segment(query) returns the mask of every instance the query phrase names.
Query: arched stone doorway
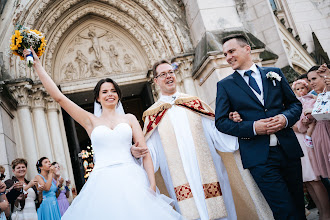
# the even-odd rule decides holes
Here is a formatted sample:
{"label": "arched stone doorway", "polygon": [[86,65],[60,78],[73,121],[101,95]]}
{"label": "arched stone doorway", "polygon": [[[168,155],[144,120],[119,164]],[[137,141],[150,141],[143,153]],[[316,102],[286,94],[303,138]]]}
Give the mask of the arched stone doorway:
{"label": "arched stone doorway", "polygon": [[[153,101],[151,89],[147,79],[148,65],[148,57],[143,49],[132,35],[117,25],[102,18],[91,15],[86,15],[68,29],[61,38],[58,43],[59,47],[54,52],[53,78],[56,83],[60,85],[63,92],[73,101],[86,110],[93,112],[93,88],[98,80],[108,77],[114,79],[121,87],[123,91],[123,97],[122,102],[126,112],[134,114],[140,121],[142,126],[142,118],[143,111],[151,105]],[[64,113],[65,127],[71,159],[72,166],[78,192],[83,185],[93,167],[93,157],[91,156],[92,148],[90,140],[86,132],[80,125],[72,121],[70,117]]]}
{"label": "arched stone doorway", "polygon": [[[176,57],[179,63],[185,63],[185,56],[189,55],[190,64],[184,66],[183,72],[191,72],[191,53],[193,48],[190,39],[183,8],[179,7],[175,1],[165,1],[123,0],[119,1],[113,0],[44,0],[40,2],[30,0],[25,10],[17,14],[17,22],[44,32],[48,41],[46,50],[41,60],[47,72],[61,88],[62,92],[83,108],[91,111],[93,102],[92,91],[97,81],[102,78],[109,77],[114,79],[123,89],[124,96],[123,104],[127,111],[141,118],[142,112],[153,102],[153,96],[157,95],[157,91],[150,87],[148,72],[154,62],[162,58],[172,59]],[[48,106],[40,108],[32,107],[32,111],[38,111],[51,116],[41,123],[45,130],[33,129],[41,127],[35,124],[36,118],[27,111],[23,113],[32,119],[29,125],[29,132],[22,133],[23,148],[29,149],[29,154],[24,155],[28,160],[35,161],[40,155],[41,150],[48,152],[53,152],[49,159],[59,161],[66,167],[64,176],[72,179],[76,174],[75,164],[79,164],[79,159],[75,161],[80,149],[80,144],[85,141],[86,137],[78,137],[86,132],[80,132],[72,120],[69,120],[66,116],[43,89],[34,73],[15,57],[12,57],[14,78],[28,79],[23,86],[15,86],[18,98],[21,94],[17,89],[22,88],[26,94],[27,99],[31,99],[30,94],[34,93],[32,99],[43,100]],[[42,141],[48,143],[46,149],[36,137],[47,137],[48,130],[52,130],[52,136]],[[182,80],[188,84],[192,81],[191,77],[182,77]],[[59,125],[57,129],[52,129],[50,121]],[[31,176],[35,175],[35,171],[32,166],[29,170]],[[30,104],[24,105],[27,110],[31,108]],[[48,107],[54,103],[53,108]],[[49,112],[55,113],[52,116]],[[71,132],[67,129],[71,127]],[[23,124],[22,119],[19,123]]]}

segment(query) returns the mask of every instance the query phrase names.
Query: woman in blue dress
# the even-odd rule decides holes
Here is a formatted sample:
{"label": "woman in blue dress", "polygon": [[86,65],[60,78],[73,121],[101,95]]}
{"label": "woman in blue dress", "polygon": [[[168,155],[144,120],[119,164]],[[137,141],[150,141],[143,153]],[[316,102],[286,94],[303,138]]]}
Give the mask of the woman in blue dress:
{"label": "woman in blue dress", "polygon": [[36,166],[39,174],[36,177],[38,181],[39,190],[43,188],[42,197],[42,202],[38,210],[37,211],[38,216],[38,220],[60,220],[61,216],[56,196],[56,192],[57,188],[55,183],[51,180],[53,180],[54,166],[51,166],[51,164],[48,158],[44,157],[41,157],[37,162]]}

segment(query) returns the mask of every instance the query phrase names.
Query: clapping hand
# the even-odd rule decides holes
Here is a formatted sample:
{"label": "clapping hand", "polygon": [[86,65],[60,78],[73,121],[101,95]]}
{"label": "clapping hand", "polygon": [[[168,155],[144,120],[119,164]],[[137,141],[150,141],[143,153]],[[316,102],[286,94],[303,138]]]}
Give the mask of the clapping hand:
{"label": "clapping hand", "polygon": [[44,184],[40,185],[39,183],[37,189],[39,192],[45,191],[44,190]]}
{"label": "clapping hand", "polygon": [[29,184],[30,187],[37,186],[38,182],[38,179],[37,181],[36,177],[30,181]]}
{"label": "clapping hand", "polygon": [[50,168],[49,173],[53,174],[55,171],[55,167],[52,165]]}
{"label": "clapping hand", "polygon": [[13,188],[18,191],[22,190],[23,188],[23,182],[20,182],[18,181],[13,184]]}
{"label": "clapping hand", "polygon": [[133,146],[132,144],[131,151],[132,155],[136,158],[140,158],[143,157],[148,154],[149,151],[147,147],[139,147],[139,142],[136,142]]}
{"label": "clapping hand", "polygon": [[20,201],[25,199],[25,197],[24,193],[23,193],[19,195],[16,200]]}

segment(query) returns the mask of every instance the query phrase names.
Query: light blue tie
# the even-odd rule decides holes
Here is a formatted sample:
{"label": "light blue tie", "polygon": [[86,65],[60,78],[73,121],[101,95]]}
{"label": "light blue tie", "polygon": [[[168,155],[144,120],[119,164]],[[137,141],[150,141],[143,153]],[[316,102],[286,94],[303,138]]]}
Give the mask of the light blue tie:
{"label": "light blue tie", "polygon": [[243,74],[249,77],[249,84],[251,87],[252,88],[260,95],[261,95],[261,91],[255,79],[252,75],[253,71],[251,70],[249,70],[247,71]]}

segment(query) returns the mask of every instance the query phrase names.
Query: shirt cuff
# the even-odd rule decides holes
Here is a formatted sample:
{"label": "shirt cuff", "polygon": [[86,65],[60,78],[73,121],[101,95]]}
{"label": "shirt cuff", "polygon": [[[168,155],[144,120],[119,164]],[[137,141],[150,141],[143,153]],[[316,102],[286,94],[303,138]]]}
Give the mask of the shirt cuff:
{"label": "shirt cuff", "polygon": [[254,121],[253,125],[253,129],[254,135],[257,135],[255,128],[255,125],[256,121]]}
{"label": "shirt cuff", "polygon": [[286,121],[285,129],[288,125],[288,121],[287,117],[283,114],[280,115],[283,115]]}

